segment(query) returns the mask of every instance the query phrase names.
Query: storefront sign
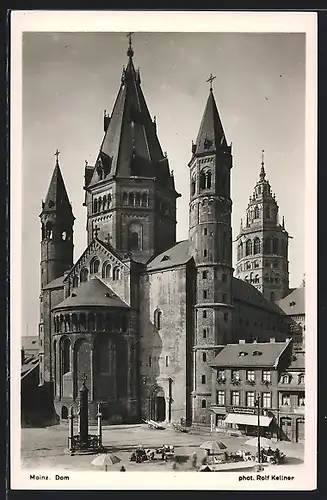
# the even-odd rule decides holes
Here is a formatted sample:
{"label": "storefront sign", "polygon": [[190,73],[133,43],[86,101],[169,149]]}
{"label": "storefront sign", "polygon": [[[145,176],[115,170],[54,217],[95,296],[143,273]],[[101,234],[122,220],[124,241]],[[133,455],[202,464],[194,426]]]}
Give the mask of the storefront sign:
{"label": "storefront sign", "polygon": [[253,415],[257,414],[257,412],[256,408],[242,407],[234,407],[230,406],[232,407],[226,407],[226,411],[229,413],[234,413],[249,414]]}

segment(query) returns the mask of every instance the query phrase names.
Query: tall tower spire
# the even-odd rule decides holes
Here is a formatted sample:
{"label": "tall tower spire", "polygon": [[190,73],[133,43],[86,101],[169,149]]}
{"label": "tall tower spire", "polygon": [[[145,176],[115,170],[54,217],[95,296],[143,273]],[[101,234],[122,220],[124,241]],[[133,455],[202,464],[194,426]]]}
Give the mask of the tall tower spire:
{"label": "tall tower spire", "polygon": [[42,211],[40,216],[42,232],[41,249],[41,288],[47,285],[50,281],[63,275],[64,271],[68,270],[73,265],[73,230],[74,218],[71,205],[69,201],[66,189],[60,168],[59,161],[59,152],[57,148],[55,153],[56,159],[54,169],[45,200],[42,204]]}
{"label": "tall tower spire", "polygon": [[279,208],[275,196],[272,192],[270,184],[266,177],[264,151],[262,149],[259,180],[255,185],[253,194],[250,198],[246,212],[246,225],[241,229],[237,238],[237,253],[236,276],[250,283],[260,290],[268,300],[275,301],[284,297],[288,291],[289,285],[288,260],[288,234],[285,228],[284,216],[280,225],[278,216]]}
{"label": "tall tower spire", "polygon": [[190,179],[189,224],[189,248],[196,264],[195,329],[193,350],[195,373],[193,380],[193,421],[200,422],[207,418],[208,411],[204,409],[203,402],[210,390],[211,373],[209,365],[219,347],[232,341],[232,300],[231,296],[232,268],[232,240],[231,219],[232,203],[230,197],[230,173],[232,166],[231,146],[228,146],[212,89],[212,77],[211,75],[209,94],[200,126],[196,142],[192,144],[192,157],[189,163]]}
{"label": "tall tower spire", "polygon": [[86,165],[85,170],[85,204],[87,208],[87,221],[88,243],[92,241],[94,234],[94,227],[99,226],[98,239],[105,241],[110,234],[110,242],[117,252],[122,254],[131,253],[134,259],[143,262],[148,261],[153,255],[173,246],[176,241],[176,198],[180,196],[175,190],[174,177],[170,175],[169,162],[161,147],[157,134],[157,126],[149,112],[141,86],[141,81],[139,73],[134,66],[132,42],[132,33],[128,33],[128,61],[123,73],[117,97],[110,116],[105,110],[103,120],[104,136],[94,166]]}

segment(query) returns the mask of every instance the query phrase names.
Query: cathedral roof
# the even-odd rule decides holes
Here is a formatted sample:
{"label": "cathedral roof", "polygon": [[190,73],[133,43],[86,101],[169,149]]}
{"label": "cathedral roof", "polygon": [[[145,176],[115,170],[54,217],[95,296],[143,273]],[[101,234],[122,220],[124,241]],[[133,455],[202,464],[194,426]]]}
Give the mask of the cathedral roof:
{"label": "cathedral roof", "polygon": [[290,343],[290,341],[284,342],[276,342],[229,344],[223,348],[210,364],[211,366],[224,367],[266,367],[277,368],[280,356]]}
{"label": "cathedral roof", "polygon": [[89,186],[113,177],[128,177],[132,176],[153,177],[164,179],[170,184],[172,182],[169,170],[168,161],[161,148],[156,131],[156,124],[151,118],[142,90],[139,70],[135,70],[133,62],[133,51],[128,50],[129,57],[127,67],[123,69],[120,88],[110,117],[105,114],[105,134]]}
{"label": "cathedral roof", "polygon": [[147,268],[148,271],[170,268],[176,266],[185,264],[192,259],[191,255],[188,253],[189,245],[189,240],[184,240],[177,243],[174,246],[158,255],[148,263]]}
{"label": "cathedral roof", "polygon": [[47,194],[45,200],[42,205],[43,211],[50,212],[57,212],[72,213],[72,208],[68,196],[64,181],[62,175],[58,160],[57,159],[50,183]]}
{"label": "cathedral roof", "polygon": [[305,314],[305,287],[300,287],[295,289],[288,295],[282,299],[277,302],[278,305],[288,316],[303,315]]}
{"label": "cathedral roof", "polygon": [[284,311],[280,308],[278,304],[267,300],[260,291],[250,284],[240,279],[233,277],[232,284],[232,289],[233,301],[238,300],[247,302],[254,306],[259,307],[280,315],[285,316]]}
{"label": "cathedral roof", "polygon": [[55,279],[50,282],[44,287],[43,286],[43,290],[57,288],[62,288],[64,285],[65,274]]}
{"label": "cathedral roof", "polygon": [[209,94],[197,138],[195,148],[195,153],[197,154],[206,153],[217,150],[221,147],[227,147],[227,143],[224,131],[215,100],[212,89],[211,88]]}
{"label": "cathedral roof", "polygon": [[75,288],[72,294],[52,309],[57,309],[94,306],[112,308],[127,308],[129,307],[124,301],[119,298],[113,290],[100,279],[97,276],[83,283],[77,288]]}

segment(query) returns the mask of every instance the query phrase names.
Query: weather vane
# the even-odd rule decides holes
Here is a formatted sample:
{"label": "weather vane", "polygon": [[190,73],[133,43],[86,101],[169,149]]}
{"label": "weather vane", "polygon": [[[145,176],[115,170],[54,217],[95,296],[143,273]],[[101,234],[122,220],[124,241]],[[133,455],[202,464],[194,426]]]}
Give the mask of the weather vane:
{"label": "weather vane", "polygon": [[128,37],[129,41],[129,47],[127,53],[127,54],[129,57],[133,57],[134,52],[132,48],[132,34],[134,34],[134,32],[128,32],[126,36]]}
{"label": "weather vane", "polygon": [[58,163],[59,159],[60,151],[57,149],[55,153],[56,159],[56,163]]}
{"label": "weather vane", "polygon": [[207,82],[210,82],[210,91],[214,90],[213,89],[212,84],[213,80],[217,77],[215,76],[213,76],[211,72],[209,79],[208,77]]}

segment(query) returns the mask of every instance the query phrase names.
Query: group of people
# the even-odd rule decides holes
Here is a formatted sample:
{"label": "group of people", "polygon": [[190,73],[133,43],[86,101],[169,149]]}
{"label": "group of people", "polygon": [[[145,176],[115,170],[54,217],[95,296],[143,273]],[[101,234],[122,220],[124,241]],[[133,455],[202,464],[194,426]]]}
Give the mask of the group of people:
{"label": "group of people", "polygon": [[279,464],[284,456],[284,454],[280,452],[280,451],[277,447],[274,451],[269,445],[268,449],[261,448],[260,453],[261,463],[267,462],[276,463],[274,464]]}
{"label": "group of people", "polygon": [[160,448],[154,450],[146,449],[141,445],[136,448],[137,449],[131,453],[130,461],[134,461],[137,463],[141,463],[145,461],[150,461],[155,459],[155,455],[161,455],[161,459],[166,462],[168,457],[174,456],[174,447],[169,445],[164,445]]}

